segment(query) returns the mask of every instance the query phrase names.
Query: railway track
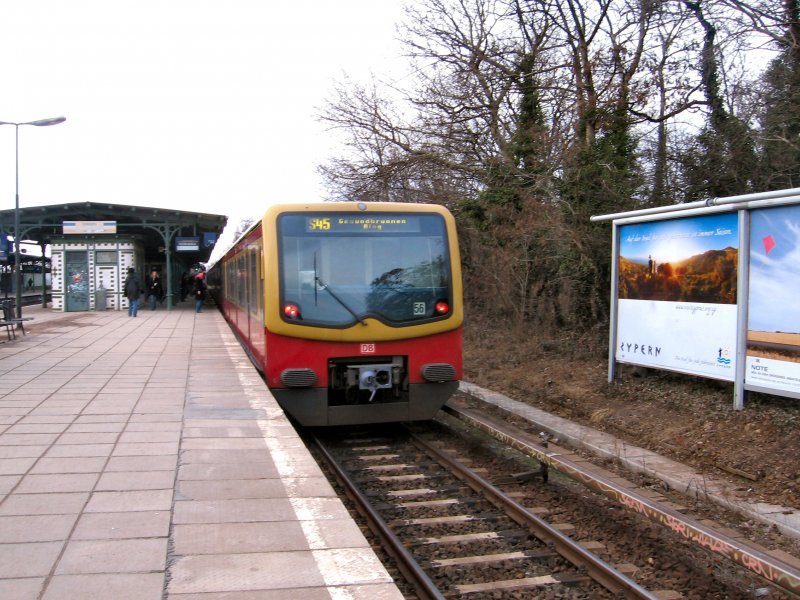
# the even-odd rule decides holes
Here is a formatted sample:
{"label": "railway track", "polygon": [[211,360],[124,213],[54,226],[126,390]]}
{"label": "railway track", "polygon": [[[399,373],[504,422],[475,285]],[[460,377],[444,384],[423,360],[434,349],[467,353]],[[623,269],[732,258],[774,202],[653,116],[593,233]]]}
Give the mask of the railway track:
{"label": "railway track", "polygon": [[[794,598],[791,588],[779,590],[768,583],[791,586],[791,571],[786,578],[771,576],[768,582],[746,572],[731,555],[717,559],[708,548],[669,528],[633,503],[588,491],[586,476],[576,483],[555,472],[564,468],[538,439],[538,463],[507,449],[533,444],[503,431],[503,445],[484,437],[481,441],[451,435],[437,427],[415,429],[394,428],[338,430],[314,441],[320,453],[375,534],[379,536],[405,578],[413,583],[412,595],[421,598],[658,598]],[[760,568],[786,566],[760,555]],[[721,540],[709,526],[702,525],[704,533]],[[672,511],[650,499],[646,506]],[[496,449],[488,455],[484,449],[493,443]],[[459,418],[469,420],[475,415],[459,414]]]}
{"label": "railway track", "polygon": [[373,530],[389,541],[389,550],[420,598],[477,597],[507,593],[509,597],[529,597],[533,591],[554,598],[660,598],[640,586],[625,573],[629,566],[612,566],[595,554],[591,544],[579,544],[466,466],[412,432],[399,433],[395,431],[380,436],[357,434],[336,441],[316,439],[318,448]]}
{"label": "railway track", "polygon": [[[33,294],[29,293],[22,296],[22,306],[38,305],[42,303],[42,294]],[[3,298],[0,298],[5,301],[13,300],[16,298],[12,295],[10,296],[6,293]],[[47,297],[48,303],[52,300],[50,292],[49,294],[48,292]]]}
{"label": "railway track", "polygon": [[800,561],[784,553],[770,551],[751,542],[739,533],[702,518],[694,518],[686,513],[686,508],[672,503],[655,490],[641,488],[615,474],[603,470],[564,449],[540,444],[540,440],[502,421],[497,421],[479,411],[471,410],[456,400],[443,407],[445,413],[538,461],[544,468],[553,469],[609,500],[612,507],[640,515],[676,535],[676,541],[701,549],[719,558],[718,568],[728,568],[732,566],[743,569],[757,577],[752,587],[767,596],[768,588],[758,587],[759,582],[774,586],[788,595],[782,597],[800,598]]}

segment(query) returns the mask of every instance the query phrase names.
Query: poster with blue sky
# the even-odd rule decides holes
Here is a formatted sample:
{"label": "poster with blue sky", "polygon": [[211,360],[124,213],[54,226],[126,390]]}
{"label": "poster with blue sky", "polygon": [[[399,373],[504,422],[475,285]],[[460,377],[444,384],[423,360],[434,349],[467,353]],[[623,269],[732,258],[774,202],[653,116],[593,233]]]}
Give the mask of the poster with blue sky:
{"label": "poster with blue sky", "polygon": [[648,222],[621,226],[619,232],[617,345],[616,361],[671,370],[732,381],[735,373],[737,307],[736,303],[739,241],[738,214],[733,212]]}
{"label": "poster with blue sky", "polygon": [[800,205],[753,210],[750,214],[750,251],[748,316],[746,384],[800,394],[800,213]]}

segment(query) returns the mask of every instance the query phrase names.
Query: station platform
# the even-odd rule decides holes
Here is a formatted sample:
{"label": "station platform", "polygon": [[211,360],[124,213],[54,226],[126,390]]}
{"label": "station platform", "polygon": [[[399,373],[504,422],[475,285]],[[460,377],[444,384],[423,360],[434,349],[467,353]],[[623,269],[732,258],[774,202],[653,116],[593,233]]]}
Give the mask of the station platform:
{"label": "station platform", "polygon": [[34,317],[12,342],[0,337],[0,597],[5,600],[104,599],[127,600],[271,600],[341,598],[356,600],[403,599],[397,588],[270,393],[215,307],[196,313],[189,302],[170,310],[140,310],[137,319],[122,311],[63,313],[37,307],[23,307],[23,316]]}

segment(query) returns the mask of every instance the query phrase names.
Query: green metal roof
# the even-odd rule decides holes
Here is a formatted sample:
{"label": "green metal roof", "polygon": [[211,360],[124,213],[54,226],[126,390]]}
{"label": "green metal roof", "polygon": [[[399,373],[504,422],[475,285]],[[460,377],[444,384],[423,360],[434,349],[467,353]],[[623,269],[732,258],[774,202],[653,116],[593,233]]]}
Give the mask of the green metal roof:
{"label": "green metal roof", "polygon": [[[227,222],[227,217],[222,215],[181,211],[172,209],[90,202],[78,202],[30,207],[20,207],[20,239],[47,243],[53,239],[63,237],[63,221],[115,221],[117,225],[117,237],[135,237],[143,243],[147,262],[154,262],[163,257],[163,250],[167,239],[171,244],[171,250],[175,252],[175,237],[200,237],[200,246],[198,252],[181,252],[181,257],[187,261],[206,263],[214,247],[203,247],[203,233],[214,233],[218,239]],[[14,235],[14,209],[0,210],[0,231]],[[116,234],[100,234],[96,235],[82,235],[81,237],[101,237],[106,240]]]}

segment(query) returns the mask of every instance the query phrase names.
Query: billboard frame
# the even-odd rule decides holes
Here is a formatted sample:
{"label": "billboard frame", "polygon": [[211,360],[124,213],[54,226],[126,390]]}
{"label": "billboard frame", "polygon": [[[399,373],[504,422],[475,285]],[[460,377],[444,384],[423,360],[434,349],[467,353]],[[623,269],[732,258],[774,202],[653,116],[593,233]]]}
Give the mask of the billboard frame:
{"label": "billboard frame", "polygon": [[[789,189],[712,199],[683,204],[665,206],[590,217],[591,222],[612,221],[612,255],[610,297],[610,320],[608,362],[608,382],[614,382],[617,369],[617,353],[619,318],[619,290],[620,228],[626,225],[680,219],[690,217],[736,212],[738,216],[737,294],[736,301],[735,364],[733,380],[734,388],[733,409],[743,410],[747,391],[751,391],[800,399],[800,393],[746,382],[749,289],[750,279],[751,233],[750,219],[752,210],[784,206],[800,205],[800,188]],[[696,376],[705,376],[674,369],[664,369]]]}

